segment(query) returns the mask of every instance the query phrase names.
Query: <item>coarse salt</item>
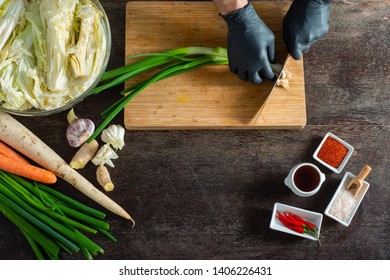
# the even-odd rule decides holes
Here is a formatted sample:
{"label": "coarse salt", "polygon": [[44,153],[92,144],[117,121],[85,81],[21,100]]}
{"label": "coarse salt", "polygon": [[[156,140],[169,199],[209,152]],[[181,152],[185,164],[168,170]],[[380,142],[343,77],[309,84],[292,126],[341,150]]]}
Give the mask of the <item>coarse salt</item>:
{"label": "coarse salt", "polygon": [[346,180],[337,196],[331,206],[329,210],[329,213],[334,216],[345,222],[347,222],[350,220],[354,210],[356,208],[360,198],[354,196],[354,192],[351,190],[347,190],[346,187],[348,184],[350,180]]}

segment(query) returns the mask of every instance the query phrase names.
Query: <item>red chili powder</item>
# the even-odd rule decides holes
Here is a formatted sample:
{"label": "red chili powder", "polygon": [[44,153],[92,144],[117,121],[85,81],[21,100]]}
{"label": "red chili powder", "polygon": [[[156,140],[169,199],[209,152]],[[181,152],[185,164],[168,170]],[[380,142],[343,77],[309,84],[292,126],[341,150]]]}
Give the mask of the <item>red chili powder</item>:
{"label": "red chili powder", "polygon": [[341,143],[335,139],[331,137],[327,137],[327,138],[324,142],[317,156],[323,161],[335,168],[338,168],[340,164],[341,164],[348,151],[348,149]]}

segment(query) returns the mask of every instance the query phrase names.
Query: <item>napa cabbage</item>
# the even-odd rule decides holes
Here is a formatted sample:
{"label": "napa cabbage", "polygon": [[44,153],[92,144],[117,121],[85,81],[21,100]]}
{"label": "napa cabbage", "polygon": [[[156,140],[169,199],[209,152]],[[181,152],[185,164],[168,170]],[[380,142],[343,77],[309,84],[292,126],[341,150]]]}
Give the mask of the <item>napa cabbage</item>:
{"label": "napa cabbage", "polygon": [[26,110],[32,108],[47,110],[55,109],[64,105],[77,97],[91,86],[100,72],[107,50],[107,41],[101,19],[102,14],[90,0],[0,0],[0,101],[4,108],[16,110]]}

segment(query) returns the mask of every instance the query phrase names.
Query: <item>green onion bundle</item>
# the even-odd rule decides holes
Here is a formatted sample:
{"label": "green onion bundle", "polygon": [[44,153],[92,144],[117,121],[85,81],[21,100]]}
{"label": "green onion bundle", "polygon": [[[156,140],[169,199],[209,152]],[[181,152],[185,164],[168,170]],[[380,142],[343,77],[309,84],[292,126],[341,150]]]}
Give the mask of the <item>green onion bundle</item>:
{"label": "green onion bundle", "polygon": [[92,136],[88,140],[88,142],[92,141],[111,121],[126,105],[130,101],[140,92],[150,85],[161,80],[198,68],[205,65],[215,65],[228,64],[228,60],[227,49],[218,47],[216,48],[202,47],[188,47],[184,48],[179,48],[166,51],[159,53],[155,53],[141,54],[128,57],[135,58],[144,57],[144,58],[124,66],[105,72],[100,79],[100,84],[90,94],[96,94],[104,90],[120,84],[142,73],[152,70],[157,69],[158,71],[145,80],[135,84],[121,92],[124,96],[107,109],[101,113],[103,121]]}
{"label": "green onion bundle", "polygon": [[30,181],[15,175],[0,170],[0,211],[22,231],[32,248],[38,259],[59,259],[59,254],[62,250],[70,254],[77,252],[82,251],[87,259],[92,259],[94,255],[103,254],[104,250],[98,245],[81,232],[82,231],[94,234],[100,232],[114,242],[117,240],[109,232],[109,224],[104,221],[105,213],[99,211],[93,208],[87,206],[49,187],[39,183]]}

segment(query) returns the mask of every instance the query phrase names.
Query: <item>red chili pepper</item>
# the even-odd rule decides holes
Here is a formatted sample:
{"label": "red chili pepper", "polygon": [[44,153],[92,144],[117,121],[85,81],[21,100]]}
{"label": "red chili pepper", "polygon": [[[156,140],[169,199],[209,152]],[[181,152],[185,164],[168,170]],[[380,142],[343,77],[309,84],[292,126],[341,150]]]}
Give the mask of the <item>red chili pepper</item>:
{"label": "red chili pepper", "polygon": [[294,219],[298,221],[304,222],[304,219],[297,215],[292,212],[290,212],[284,211],[284,215],[289,218]]}
{"label": "red chili pepper", "polygon": [[283,215],[278,211],[277,210],[276,216],[280,222],[288,228],[295,231],[303,234],[304,233],[305,233],[318,237],[317,229],[315,227],[313,228],[310,227],[304,223],[291,218],[292,217],[289,218]]}
{"label": "red chili pepper", "polygon": [[287,223],[293,225],[303,227],[304,225],[304,223],[296,220],[294,219],[289,218],[283,215],[278,211],[277,213],[279,216],[279,220],[281,219]]}
{"label": "red chili pepper", "polygon": [[288,228],[299,233],[303,234],[305,231],[304,227],[303,226],[299,226],[293,225],[289,223],[284,219],[285,217],[278,212],[277,215],[277,217],[282,224]]}
{"label": "red chili pepper", "polygon": [[306,224],[309,228],[313,229],[317,228],[312,223],[306,220],[305,220],[299,216],[292,212],[287,212],[285,211],[284,213],[286,217],[293,219],[294,219],[303,223]]}
{"label": "red chili pepper", "polygon": [[305,228],[297,226],[287,225],[285,223],[285,226],[292,230],[302,234],[306,233],[305,232]]}

